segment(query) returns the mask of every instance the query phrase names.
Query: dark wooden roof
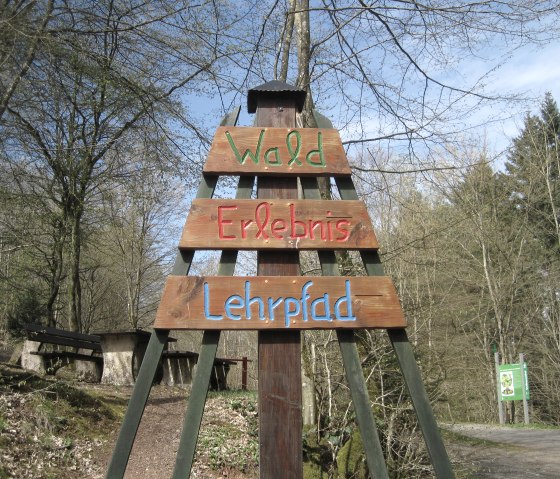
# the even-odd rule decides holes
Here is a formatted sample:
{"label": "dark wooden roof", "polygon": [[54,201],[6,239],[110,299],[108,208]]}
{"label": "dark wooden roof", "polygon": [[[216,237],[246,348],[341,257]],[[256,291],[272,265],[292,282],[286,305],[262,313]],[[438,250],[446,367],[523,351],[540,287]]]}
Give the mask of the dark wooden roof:
{"label": "dark wooden roof", "polygon": [[279,80],[273,80],[253,88],[248,91],[247,102],[249,113],[255,113],[256,111],[258,99],[264,96],[289,97],[295,98],[297,108],[300,113],[303,108],[306,95],[306,91]]}

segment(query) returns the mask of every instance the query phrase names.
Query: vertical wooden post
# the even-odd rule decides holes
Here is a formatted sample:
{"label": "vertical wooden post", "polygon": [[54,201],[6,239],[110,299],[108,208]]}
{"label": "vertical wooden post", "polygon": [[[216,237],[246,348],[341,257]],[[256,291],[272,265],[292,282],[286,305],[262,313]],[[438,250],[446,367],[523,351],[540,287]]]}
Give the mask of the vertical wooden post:
{"label": "vertical wooden post", "polygon": [[248,359],[245,355],[242,359],[242,390],[245,391],[247,390],[248,376]]}
{"label": "vertical wooden post", "polygon": [[500,373],[499,368],[499,353],[495,351],[494,355],[495,369],[496,379],[498,408],[499,418],[499,422],[501,425],[505,424],[504,409],[503,403],[501,399]]}
{"label": "vertical wooden post", "polygon": [[519,361],[521,373],[521,379],[522,395],[524,415],[524,424],[529,424],[529,414],[527,397],[526,392],[527,388],[524,364],[524,354],[520,352],[519,357]]}
{"label": "vertical wooden post", "polygon": [[[267,479],[282,478],[301,479],[303,475],[302,436],[301,348],[300,331],[271,331],[259,331],[258,338],[258,383],[259,405],[260,476]],[[254,126],[269,127],[296,127],[296,111],[301,92],[281,82],[271,82],[248,92],[249,112],[253,103],[256,107],[257,118]],[[282,276],[299,275],[299,252],[259,252],[257,259],[258,275]],[[257,182],[257,197],[269,199],[281,198],[290,199],[298,199],[297,177],[258,177]]]}

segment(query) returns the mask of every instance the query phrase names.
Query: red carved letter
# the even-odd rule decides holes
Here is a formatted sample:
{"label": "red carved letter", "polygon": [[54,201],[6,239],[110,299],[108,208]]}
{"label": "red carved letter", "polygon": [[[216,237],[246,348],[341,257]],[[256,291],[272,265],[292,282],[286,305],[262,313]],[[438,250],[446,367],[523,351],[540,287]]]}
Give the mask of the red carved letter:
{"label": "red carved letter", "polygon": [[[290,217],[291,231],[290,236],[292,239],[301,238],[307,237],[307,225],[303,221],[299,221],[295,219],[295,208],[294,204],[290,204]],[[303,233],[299,234],[297,232],[297,227],[303,228]]]}
{"label": "red carved letter", "polygon": [[274,237],[278,239],[282,239],[284,235],[277,234],[277,232],[283,232],[287,231],[287,229],[286,222],[282,219],[276,219],[272,222],[271,226],[271,230]]}
{"label": "red carved letter", "polygon": [[232,239],[236,239],[236,235],[224,235],[224,225],[232,224],[232,221],[223,219],[223,215],[222,210],[237,210],[237,206],[218,206],[218,218],[219,238],[227,240]]}
{"label": "red carved letter", "polygon": [[344,226],[350,226],[351,222],[347,220],[343,219],[342,219],[338,221],[337,220],[336,227],[337,231],[343,235],[335,240],[339,242],[344,242],[348,240],[350,233]]}
{"label": "red carved letter", "polygon": [[[263,239],[269,239],[269,237],[265,230],[266,226],[267,226],[270,219],[270,204],[267,202],[261,202],[257,207],[255,211],[255,220],[258,230],[255,238],[259,238],[262,236]],[[261,218],[261,213],[264,209],[264,218]]]}

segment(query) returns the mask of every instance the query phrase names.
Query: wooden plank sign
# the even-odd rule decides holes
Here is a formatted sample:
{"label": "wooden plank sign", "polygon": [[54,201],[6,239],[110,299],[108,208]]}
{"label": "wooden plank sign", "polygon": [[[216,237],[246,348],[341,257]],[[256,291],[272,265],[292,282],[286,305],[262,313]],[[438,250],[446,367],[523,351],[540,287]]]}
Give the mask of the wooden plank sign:
{"label": "wooden plank sign", "polygon": [[268,175],[329,176],[350,176],[351,172],[338,131],[334,129],[243,127],[219,127],[216,133],[203,171],[210,174],[257,175],[261,176]]}
{"label": "wooden plank sign", "polygon": [[378,249],[378,243],[366,207],[362,201],[285,200],[217,200],[195,199],[190,210],[178,248],[222,249]]}
{"label": "wooden plank sign", "polygon": [[287,329],[390,328],[407,326],[393,283],[389,277],[312,277],[290,276],[225,277],[170,276],[167,280],[153,328],[172,329],[238,329],[243,330],[266,329]]}

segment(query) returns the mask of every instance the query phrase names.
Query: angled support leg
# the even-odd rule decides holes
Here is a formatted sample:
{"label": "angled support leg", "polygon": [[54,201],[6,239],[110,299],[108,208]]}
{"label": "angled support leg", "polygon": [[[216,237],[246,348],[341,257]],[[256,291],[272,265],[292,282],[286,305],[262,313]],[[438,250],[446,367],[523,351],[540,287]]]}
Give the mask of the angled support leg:
{"label": "angled support leg", "polygon": [[454,479],[454,475],[451,464],[441,437],[433,412],[432,408],[425,390],[415,358],[405,330],[403,329],[389,329],[388,334],[397,357],[409,392],[411,397],[433,466],[438,479]]}
{"label": "angled support leg", "polygon": [[155,376],[162,352],[167,341],[169,334],[169,330],[154,330],[151,335],[134,387],[113,453],[106,477],[108,479],[119,479],[123,478],[127,465],[135,438],[142,416]]}
{"label": "angled support leg", "polygon": [[[209,330],[204,332],[198,363],[189,398],[173,475],[173,479],[189,478],[192,467],[201,423],[212,371],[220,337],[220,331]],[[238,254],[235,250],[224,250],[221,255],[218,270],[218,276],[233,276]],[[236,197],[243,199],[250,198],[254,182],[254,177],[240,177]]]}
{"label": "angled support leg", "polygon": [[[106,479],[123,479],[135,438],[155,376],[162,353],[169,336],[169,330],[153,330],[133,391],[109,466]],[[205,332],[201,354],[199,358],[201,364],[197,369],[193,391],[203,391],[202,408],[203,409],[220,334]],[[194,255],[192,251],[178,251],[172,273],[174,275],[188,275]],[[214,175],[208,176],[203,175],[197,194],[197,198],[212,198],[219,177]],[[237,123],[240,107],[236,109],[224,117],[219,126],[233,126]],[[241,179],[240,184],[241,193],[250,197],[252,186],[251,179]],[[235,263],[234,255],[229,255],[226,262],[225,269],[232,274]],[[176,469],[180,473],[187,468],[184,460],[180,461],[178,455]],[[185,438],[187,431],[184,427],[181,443],[188,442]],[[192,416],[196,416],[198,404],[193,407]],[[193,456],[199,429],[194,437]],[[192,456],[187,470],[190,472]],[[198,386],[194,387],[204,383],[204,387]],[[193,399],[195,404],[199,399]],[[192,423],[192,417],[187,423]],[[186,448],[190,447],[187,443]]]}
{"label": "angled support leg", "polygon": [[[438,479],[451,479],[455,477],[445,448],[428,398],[405,329],[388,329],[388,334],[400,365],[404,378],[415,408],[418,419],[435,472]],[[384,270],[377,251],[362,251],[361,256],[368,275],[373,276],[384,275]],[[344,200],[354,200],[358,198],[354,185],[351,178],[337,178],[336,182],[341,196]]]}
{"label": "angled support leg", "polygon": [[369,400],[369,396],[356,345],[354,332],[351,330],[337,330],[338,341],[341,351],[347,379],[350,389],[353,403],[365,451],[368,467],[371,474],[374,479],[389,479],[378,433],[373,416]]}
{"label": "angled support leg", "polygon": [[[388,479],[388,474],[378,433],[370,404],[368,391],[356,344],[354,330],[337,330],[337,336],[347,380],[351,393],[353,403],[369,469],[374,479]],[[323,275],[328,276],[339,276],[339,271],[337,260],[333,251],[317,251]],[[305,199],[321,199],[320,192],[316,178],[301,178],[301,182]]]}
{"label": "angled support leg", "polygon": [[194,379],[192,385],[191,393],[188,401],[187,412],[185,416],[181,437],[173,475],[173,479],[180,479],[189,478],[194,457],[201,422],[213,367],[220,336],[220,330],[204,331],[201,350]]}

